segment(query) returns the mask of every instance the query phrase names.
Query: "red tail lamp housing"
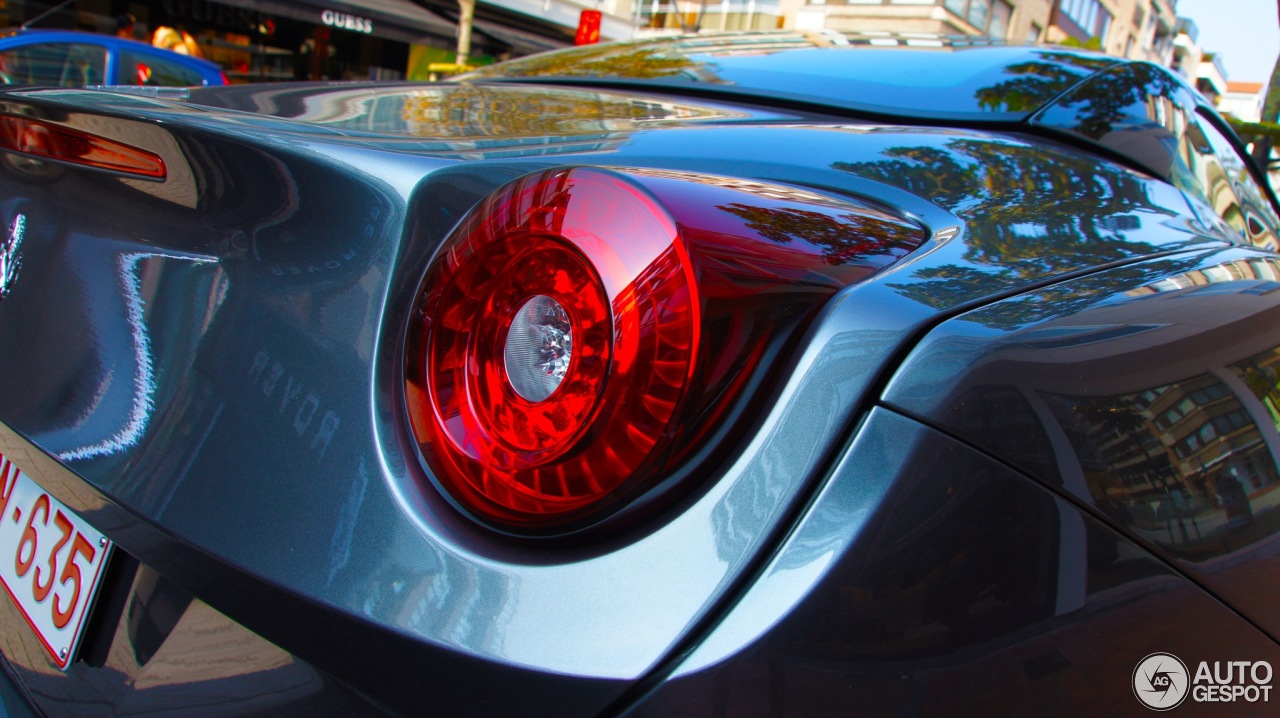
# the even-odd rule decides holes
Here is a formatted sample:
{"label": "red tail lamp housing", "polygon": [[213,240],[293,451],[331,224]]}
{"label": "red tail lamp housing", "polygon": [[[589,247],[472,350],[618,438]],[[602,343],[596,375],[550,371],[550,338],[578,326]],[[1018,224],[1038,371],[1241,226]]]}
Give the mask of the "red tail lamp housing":
{"label": "red tail lamp housing", "polygon": [[667,171],[570,168],[535,173],[506,185],[481,202],[442,245],[423,279],[406,346],[406,397],[410,425],[432,478],[460,510],[485,523],[507,531],[555,534],[598,522],[668,480],[698,447],[726,425],[725,417],[750,398],[744,388],[775,364],[780,350],[834,292],[889,265],[923,241],[926,232],[911,221],[865,204],[778,185]]}
{"label": "red tail lamp housing", "polygon": [[147,179],[163,180],[168,172],[162,158],[157,154],[109,139],[47,121],[18,115],[0,114],[0,150],[6,150],[33,157],[115,172]]}

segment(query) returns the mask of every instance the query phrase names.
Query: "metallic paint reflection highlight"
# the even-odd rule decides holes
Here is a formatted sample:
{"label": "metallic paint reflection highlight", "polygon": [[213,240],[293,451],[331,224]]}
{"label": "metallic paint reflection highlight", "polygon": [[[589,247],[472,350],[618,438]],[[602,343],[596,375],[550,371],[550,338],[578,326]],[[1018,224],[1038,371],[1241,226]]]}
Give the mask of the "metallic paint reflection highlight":
{"label": "metallic paint reflection highlight", "polygon": [[[118,453],[136,444],[145,432],[153,410],[155,393],[154,368],[147,325],[144,314],[144,303],[138,265],[144,260],[158,257],[189,262],[199,265],[216,261],[212,259],[161,253],[129,253],[118,257],[118,268],[125,313],[124,320],[128,325],[133,350],[132,393],[126,420],[111,436],[92,444],[60,450],[57,456],[61,461],[71,461]],[[93,403],[86,407],[83,420],[76,425],[83,427],[83,422],[96,412],[114,380],[114,372],[109,372],[100,383]]]}

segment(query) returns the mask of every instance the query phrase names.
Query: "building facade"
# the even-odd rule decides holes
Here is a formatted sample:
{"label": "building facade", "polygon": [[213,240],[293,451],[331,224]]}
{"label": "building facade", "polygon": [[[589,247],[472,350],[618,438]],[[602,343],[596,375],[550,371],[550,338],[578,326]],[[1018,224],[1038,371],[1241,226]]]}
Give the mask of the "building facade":
{"label": "building facade", "polygon": [[1219,111],[1225,114],[1229,114],[1244,122],[1260,122],[1265,87],[1262,83],[1242,82],[1227,82],[1227,89],[1218,104]]}
{"label": "building facade", "polygon": [[[428,79],[430,63],[453,61],[457,47],[459,9],[456,0],[74,0],[59,7],[58,0],[0,0],[0,27],[15,27],[40,17],[36,27],[70,29],[129,37],[215,61],[233,83],[290,80]],[[614,13],[619,1],[631,12],[630,0],[499,0],[478,3],[473,26],[471,64],[479,64],[571,45],[582,10],[602,8],[601,36],[604,40],[629,38],[633,33],[632,18]]]}
{"label": "building facade", "polygon": [[1019,43],[1041,41],[1051,21],[1054,0],[877,0],[873,3],[856,0],[796,0],[804,3],[795,10],[796,29],[829,29],[854,33],[877,32],[897,32],[951,35],[984,36],[995,40]]}
{"label": "building facade", "polygon": [[72,29],[123,36],[212,60],[220,65],[230,81],[398,79],[405,78],[411,47],[453,48],[457,24],[409,0],[76,0],[59,7],[56,1],[4,0],[0,26],[18,26],[44,15],[34,27]]}
{"label": "building facade", "polygon": [[1198,43],[1198,29],[1194,21],[1188,18],[1179,18],[1173,53],[1168,65],[1195,86],[1210,102],[1217,105],[1228,92],[1228,77],[1220,55],[1203,50]]}
{"label": "building facade", "polygon": [[[637,0],[628,8],[639,35],[706,30],[762,30],[778,28],[866,33],[892,32],[985,37],[1002,42],[1019,43],[1051,42],[1096,48],[1117,56],[1168,63],[1173,50],[1177,21],[1173,0],[706,0]],[[630,0],[615,0],[618,14],[626,14]]]}
{"label": "building facade", "polygon": [[718,31],[757,31],[787,28],[788,10],[795,0],[707,0],[703,3],[696,0],[618,0],[619,12],[628,11],[637,36],[645,36],[689,32]]}
{"label": "building facade", "polygon": [[[1056,43],[1097,49],[1115,56],[1157,62],[1177,69],[1213,101],[1231,94],[1220,61],[1197,46],[1195,22],[1176,16],[1176,0],[480,0],[476,3],[470,63],[480,64],[571,45],[583,11],[599,11],[601,41],[687,32],[794,30],[827,30],[859,34],[914,33],[982,38],[1011,43]],[[232,82],[281,80],[428,79],[430,64],[454,62],[460,12],[457,0],[74,0],[41,21],[40,26],[81,29],[159,43],[161,36],[186,39],[183,49],[220,63]],[[56,7],[58,0],[0,0],[0,27],[19,25]]]}

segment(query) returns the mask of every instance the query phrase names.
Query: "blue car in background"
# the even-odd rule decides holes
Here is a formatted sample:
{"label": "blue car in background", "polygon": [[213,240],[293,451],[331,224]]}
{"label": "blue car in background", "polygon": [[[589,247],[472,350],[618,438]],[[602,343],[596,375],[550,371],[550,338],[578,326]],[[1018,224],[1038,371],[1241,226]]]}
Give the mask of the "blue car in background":
{"label": "blue car in background", "polygon": [[206,60],[180,54],[128,39],[90,33],[64,30],[21,30],[14,34],[0,37],[0,83],[7,84],[68,86],[111,85],[190,86],[227,85],[228,81],[219,66]]}

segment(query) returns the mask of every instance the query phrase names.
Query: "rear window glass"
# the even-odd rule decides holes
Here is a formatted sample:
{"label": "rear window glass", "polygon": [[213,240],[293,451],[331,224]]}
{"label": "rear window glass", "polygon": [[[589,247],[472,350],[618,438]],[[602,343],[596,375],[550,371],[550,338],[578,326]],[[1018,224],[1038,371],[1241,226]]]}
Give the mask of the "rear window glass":
{"label": "rear window glass", "polygon": [[0,82],[11,84],[51,85],[73,87],[104,83],[107,53],[103,46],[72,43],[39,43],[11,49],[0,53]]}
{"label": "rear window glass", "polygon": [[204,79],[199,71],[158,55],[128,51],[122,51],[121,58],[119,84],[159,86],[199,86],[204,84]]}

